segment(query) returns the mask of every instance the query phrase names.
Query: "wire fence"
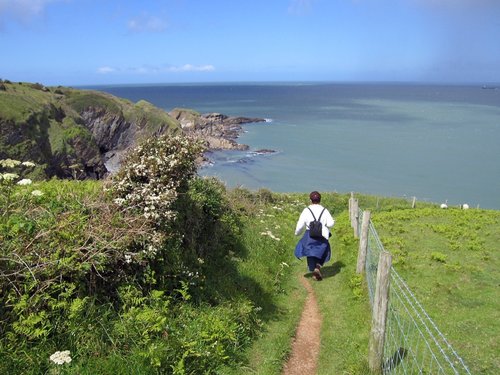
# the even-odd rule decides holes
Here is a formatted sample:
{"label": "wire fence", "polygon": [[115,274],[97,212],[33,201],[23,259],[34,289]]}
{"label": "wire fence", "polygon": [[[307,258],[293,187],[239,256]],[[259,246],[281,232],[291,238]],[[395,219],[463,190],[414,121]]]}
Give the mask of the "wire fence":
{"label": "wire fence", "polygon": [[[389,298],[382,374],[472,374],[465,363],[452,347],[424,309],[410,289],[398,273],[391,266]],[[372,222],[370,220],[368,234],[368,244],[365,267],[370,300],[373,309],[378,263],[381,252],[385,251],[380,239]],[[363,213],[359,211],[360,224]],[[359,226],[358,233],[362,230]]]}

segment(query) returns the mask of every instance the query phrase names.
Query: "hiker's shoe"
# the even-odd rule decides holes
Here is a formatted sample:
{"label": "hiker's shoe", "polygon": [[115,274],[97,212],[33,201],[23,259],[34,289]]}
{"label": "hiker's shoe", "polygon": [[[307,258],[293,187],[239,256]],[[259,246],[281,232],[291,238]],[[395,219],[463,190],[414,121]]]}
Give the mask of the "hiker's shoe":
{"label": "hiker's shoe", "polygon": [[318,281],[320,281],[322,280],[322,276],[320,270],[320,265],[318,264],[314,270],[313,273],[313,278]]}

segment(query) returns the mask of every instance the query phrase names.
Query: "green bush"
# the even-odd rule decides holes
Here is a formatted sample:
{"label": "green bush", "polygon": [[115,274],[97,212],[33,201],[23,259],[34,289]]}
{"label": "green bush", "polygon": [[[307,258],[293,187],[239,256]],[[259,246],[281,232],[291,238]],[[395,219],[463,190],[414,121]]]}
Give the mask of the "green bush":
{"label": "green bush", "polygon": [[[240,349],[249,343],[259,325],[255,306],[234,283],[219,284],[220,269],[235,273],[230,263],[230,254],[238,250],[241,224],[228,199],[226,189],[218,180],[194,178],[195,160],[201,148],[186,138],[152,139],[130,154],[121,171],[108,182],[55,180],[19,185],[12,183],[21,178],[19,174],[11,179],[3,173],[0,203],[5,208],[0,220],[0,239],[3,245],[0,261],[0,284],[3,292],[0,298],[0,373],[38,374],[43,373],[93,374],[98,373],[160,373],[173,374],[196,373],[214,374],[221,365],[238,361]],[[58,364],[49,358],[67,351],[66,363]]]}

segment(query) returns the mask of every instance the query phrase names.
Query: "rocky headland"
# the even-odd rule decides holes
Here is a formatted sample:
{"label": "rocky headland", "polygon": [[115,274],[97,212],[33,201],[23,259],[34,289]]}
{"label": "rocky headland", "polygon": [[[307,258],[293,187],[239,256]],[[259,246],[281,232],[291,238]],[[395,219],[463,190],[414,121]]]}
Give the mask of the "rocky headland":
{"label": "rocky headland", "polygon": [[[248,150],[248,146],[237,142],[243,124],[266,121],[261,118],[233,117],[218,113],[201,114],[190,109],[176,108],[168,113],[146,101],[141,100],[136,103],[102,92],[61,87],[46,87],[37,83],[12,82],[0,80],[0,159],[10,158],[33,161],[39,166],[37,172],[40,177],[83,178],[101,178],[119,168],[123,155],[132,147],[145,138],[166,133],[175,134],[181,132],[193,135],[203,140],[208,150]],[[274,152],[271,150],[258,150],[263,153]]]}
{"label": "rocky headland", "polygon": [[182,131],[188,134],[193,134],[201,138],[206,144],[208,150],[245,150],[250,149],[248,145],[238,143],[236,140],[242,132],[242,124],[251,123],[265,122],[266,120],[262,118],[234,117],[225,115],[220,113],[213,113],[201,114],[190,109],[176,108],[168,113],[171,117],[179,121]]}

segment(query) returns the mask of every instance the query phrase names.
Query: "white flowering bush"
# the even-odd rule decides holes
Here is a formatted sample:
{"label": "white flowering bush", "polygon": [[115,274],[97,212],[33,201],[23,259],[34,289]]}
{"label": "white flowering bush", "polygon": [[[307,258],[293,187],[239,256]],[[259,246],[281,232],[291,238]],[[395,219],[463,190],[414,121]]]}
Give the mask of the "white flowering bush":
{"label": "white flowering bush", "polygon": [[224,266],[240,248],[238,235],[241,226],[227,199],[225,185],[216,179],[195,178],[196,160],[203,148],[196,141],[180,137],[150,139],[130,153],[117,174],[107,181],[86,181],[52,180],[34,183],[23,174],[26,164],[8,161],[6,169],[1,168],[3,184],[13,191],[10,219],[0,222],[0,289],[0,358],[0,373],[101,373],[100,369],[113,368],[118,363],[124,363],[115,373],[126,373],[131,362],[136,373],[150,373],[152,369],[170,369],[166,373],[216,373],[216,368],[233,360],[252,336],[256,326],[253,305],[244,292],[242,301],[232,302],[242,289],[220,277],[222,270],[233,272],[232,264]]}
{"label": "white flowering bush", "polygon": [[199,141],[183,136],[171,136],[165,135],[158,138],[150,138],[133,150],[125,159],[120,170],[113,178],[112,190],[115,196],[114,202],[121,206],[140,210],[144,217],[154,221],[157,228],[167,225],[175,218],[176,212],[171,208],[181,191],[185,191],[187,182],[196,172],[196,160],[203,150],[202,145]]}
{"label": "white flowering bush", "polygon": [[15,185],[24,186],[31,185],[33,180],[26,178],[21,177],[35,166],[35,162],[27,161],[22,162],[18,160],[9,159],[0,159],[0,203],[3,207],[3,212],[2,219],[8,219],[10,212],[11,200]]}

